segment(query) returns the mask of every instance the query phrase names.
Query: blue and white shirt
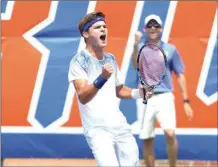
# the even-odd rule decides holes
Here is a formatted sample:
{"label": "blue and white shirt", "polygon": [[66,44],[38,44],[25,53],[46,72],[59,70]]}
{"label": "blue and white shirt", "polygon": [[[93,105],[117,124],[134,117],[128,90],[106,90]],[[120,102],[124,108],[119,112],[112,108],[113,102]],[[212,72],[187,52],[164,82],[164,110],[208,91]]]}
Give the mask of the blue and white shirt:
{"label": "blue and white shirt", "polygon": [[[177,75],[184,72],[184,64],[182,60],[178,51],[174,45],[161,41],[160,45],[163,49],[165,51],[167,58],[167,62],[168,62],[167,66],[166,75],[164,79],[161,84],[157,86],[154,90],[154,92],[172,92],[173,90],[172,74],[170,73],[174,72]],[[139,46],[139,50],[143,45],[144,43],[140,43]]]}
{"label": "blue and white shirt", "polygon": [[112,64],[114,71],[112,75],[104,85],[97,93],[91,101],[83,105],[79,102],[80,115],[82,120],[82,124],[85,131],[90,128],[99,127],[118,127],[122,125],[127,125],[126,119],[122,113],[119,109],[119,106],[116,95],[116,87],[124,83],[120,79],[120,73],[115,59],[113,55],[104,52],[104,60],[99,60],[96,58],[91,56],[87,49],[85,49],[74,56],[71,61],[69,70],[68,77],[70,84],[74,84],[71,81],[79,79],[84,79],[88,81],[88,84],[92,84],[97,77],[102,73],[102,68],[105,63],[109,63]]}

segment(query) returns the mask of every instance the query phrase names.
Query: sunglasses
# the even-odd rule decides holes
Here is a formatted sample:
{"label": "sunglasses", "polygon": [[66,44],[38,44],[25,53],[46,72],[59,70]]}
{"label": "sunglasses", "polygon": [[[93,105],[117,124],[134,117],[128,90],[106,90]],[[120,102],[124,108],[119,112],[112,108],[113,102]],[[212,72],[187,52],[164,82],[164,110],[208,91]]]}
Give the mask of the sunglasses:
{"label": "sunglasses", "polygon": [[156,28],[160,28],[162,27],[158,24],[149,24],[145,27],[148,28],[152,28],[152,27]]}

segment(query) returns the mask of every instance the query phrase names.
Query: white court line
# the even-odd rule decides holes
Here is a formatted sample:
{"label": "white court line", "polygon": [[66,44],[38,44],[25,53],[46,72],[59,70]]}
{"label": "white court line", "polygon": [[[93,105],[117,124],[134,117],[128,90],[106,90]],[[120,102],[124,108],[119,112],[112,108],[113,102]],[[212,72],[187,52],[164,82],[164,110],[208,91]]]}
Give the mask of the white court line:
{"label": "white court line", "polygon": [[[19,126],[21,127],[15,126],[4,126],[1,128],[1,132],[4,133],[12,133],[36,134],[40,133],[41,134],[83,134],[83,128],[81,127],[77,127],[71,128],[73,127],[68,127],[54,128],[44,129],[32,127],[27,127]],[[217,135],[217,128],[177,128],[176,130],[176,134],[181,135]],[[162,129],[158,128],[157,127],[155,133],[158,134],[163,134],[163,133]],[[137,135],[139,133],[136,131],[132,132],[132,133]]]}
{"label": "white court line", "polygon": [[15,2],[16,1],[8,1],[6,7],[5,12],[3,13],[1,13],[1,20],[10,20],[12,15]]}

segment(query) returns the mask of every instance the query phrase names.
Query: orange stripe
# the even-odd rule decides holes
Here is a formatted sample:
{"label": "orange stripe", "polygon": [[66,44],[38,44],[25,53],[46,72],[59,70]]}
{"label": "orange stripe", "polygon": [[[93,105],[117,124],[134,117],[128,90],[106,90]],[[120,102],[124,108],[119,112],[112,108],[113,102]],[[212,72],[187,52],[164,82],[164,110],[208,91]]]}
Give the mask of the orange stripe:
{"label": "orange stripe", "polygon": [[[3,39],[2,49],[3,53],[2,62],[2,116],[2,122],[3,126],[21,126],[30,125],[27,121],[27,116],[29,109],[36,78],[41,58],[41,54],[34,48],[25,40],[20,36],[28,30],[47,18],[50,5],[51,2],[25,2],[16,2],[14,8],[11,20],[7,21],[2,21],[2,33]],[[37,10],[40,9],[40,12]]]}
{"label": "orange stripe", "polygon": [[196,95],[196,91],[203,62],[206,51],[207,46],[207,42],[204,40],[208,41],[211,32],[213,21],[215,14],[217,6],[216,2],[202,2],[178,2],[177,10],[176,11],[174,21],[170,38],[172,43],[176,45],[182,57],[185,64],[187,82],[188,90],[194,112],[194,119],[190,122],[188,121],[184,111],[181,95],[179,89],[176,78],[174,78],[175,87],[176,93],[175,91],[176,101],[177,117],[178,127],[193,127],[213,128],[217,127],[217,103],[210,106],[206,106]]}
{"label": "orange stripe", "polygon": [[125,48],[126,47],[129,35],[134,13],[136,5],[136,1],[101,1],[99,2],[98,2],[96,7],[96,11],[100,11],[104,13],[106,16],[106,20],[109,32],[108,45],[105,51],[111,53],[115,56],[119,66],[121,66],[122,62],[124,56]]}
{"label": "orange stripe", "polygon": [[77,127],[81,127],[81,122],[79,110],[78,104],[78,100],[77,100],[76,96],[74,96],[74,100],[72,106],[73,104],[73,106],[70,113],[69,120],[68,122],[63,125],[64,126],[70,126]]}

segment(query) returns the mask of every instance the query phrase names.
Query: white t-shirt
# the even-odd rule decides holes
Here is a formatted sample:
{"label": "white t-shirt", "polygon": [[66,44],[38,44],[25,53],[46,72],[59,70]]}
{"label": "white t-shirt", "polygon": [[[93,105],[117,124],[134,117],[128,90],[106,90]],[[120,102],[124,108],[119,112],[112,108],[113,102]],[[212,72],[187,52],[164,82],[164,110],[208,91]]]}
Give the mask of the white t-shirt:
{"label": "white t-shirt", "polygon": [[118,101],[116,95],[116,87],[124,83],[120,79],[120,73],[115,59],[113,55],[104,52],[104,60],[99,60],[91,56],[86,48],[79,53],[74,56],[71,61],[70,66],[68,77],[70,83],[73,84],[72,82],[73,80],[82,79],[88,80],[88,84],[92,84],[96,78],[100,75],[102,71],[102,67],[105,63],[109,63],[113,65],[114,71],[112,75],[104,85],[97,93],[92,100],[85,104],[84,105],[79,102],[80,115],[82,120],[82,123],[84,130],[88,130],[89,128],[100,127],[120,127],[127,124],[126,119],[122,113],[119,109]]}

